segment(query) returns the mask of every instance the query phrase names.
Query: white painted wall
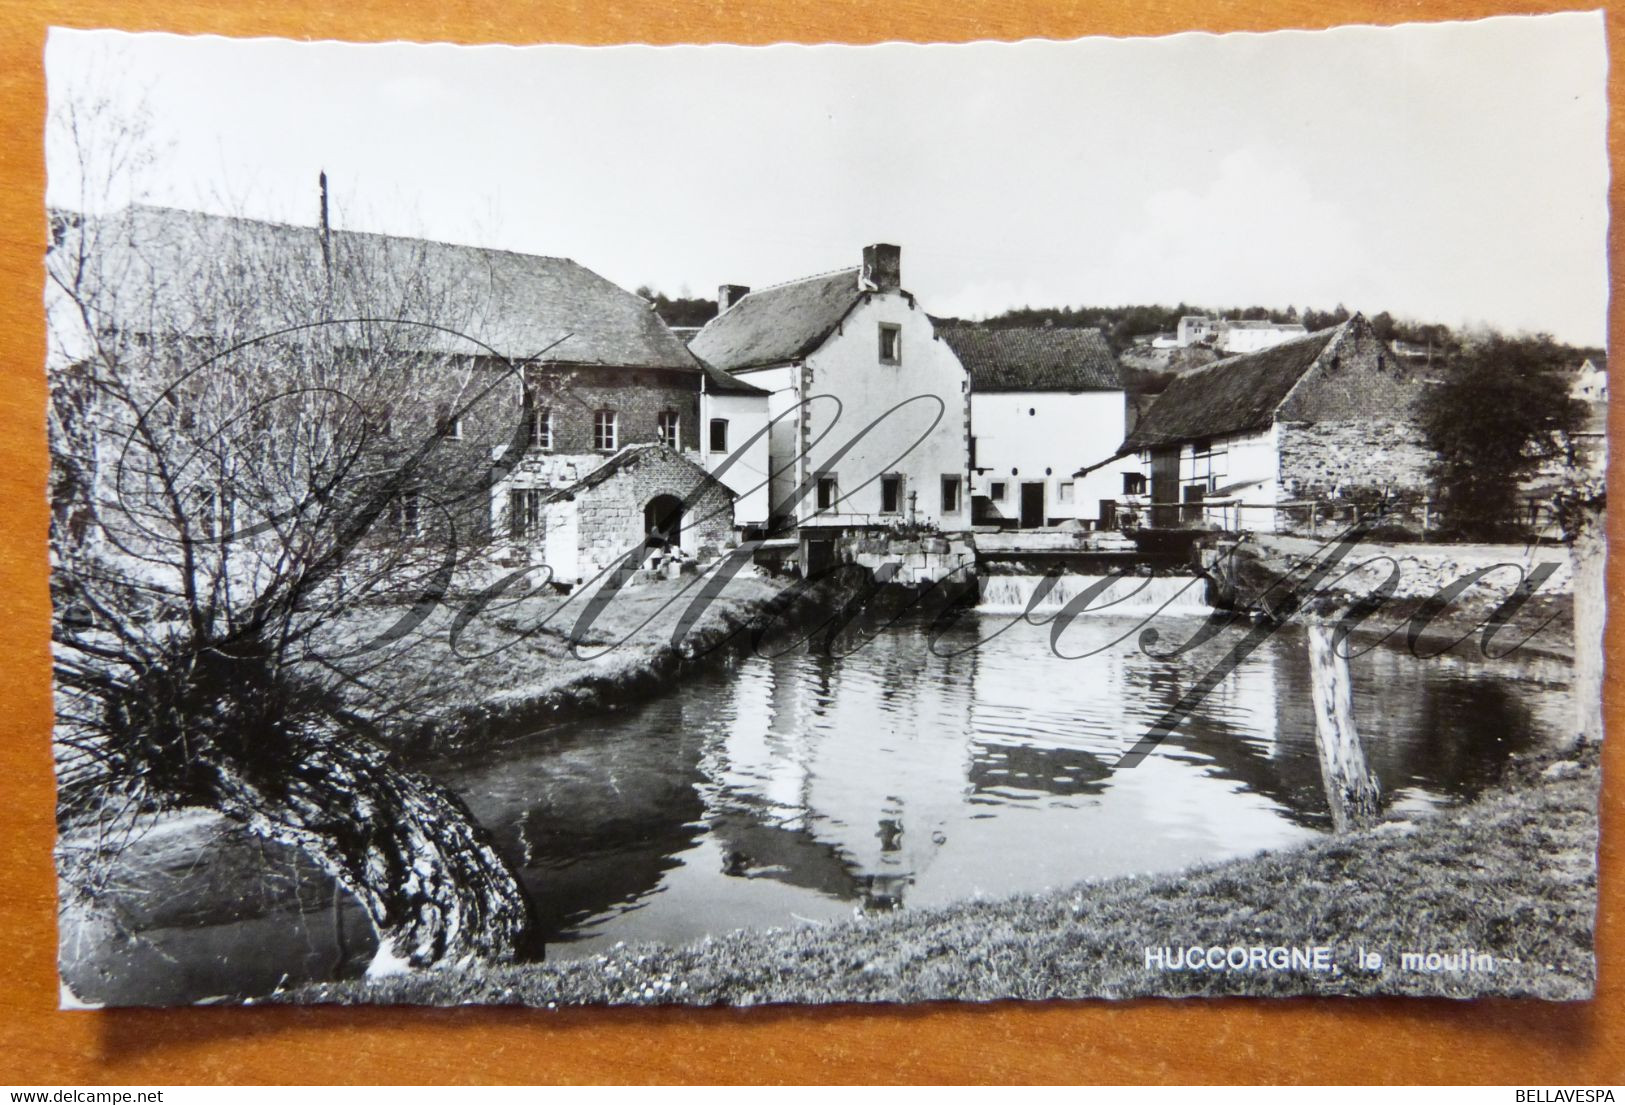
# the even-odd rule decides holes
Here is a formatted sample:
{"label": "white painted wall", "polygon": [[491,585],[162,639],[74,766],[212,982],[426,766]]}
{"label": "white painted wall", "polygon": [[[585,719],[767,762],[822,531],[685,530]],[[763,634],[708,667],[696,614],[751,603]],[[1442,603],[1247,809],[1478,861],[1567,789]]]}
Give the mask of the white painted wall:
{"label": "white painted wall", "polygon": [[[994,483],[1005,484],[1005,497],[989,504],[1000,517],[1020,521],[1020,484],[1037,481],[1045,483],[1045,518],[1098,520],[1099,499],[1121,497],[1121,473],[1117,473],[1114,495],[1110,473],[1093,473],[1083,481],[1074,481],[1073,473],[1086,464],[1096,463],[1115,452],[1125,436],[1126,396],[1122,390],[1078,392],[988,392],[971,394],[972,433],[976,440],[974,481],[977,495],[988,495]],[[1062,484],[1073,484],[1070,502],[1062,500]]]}
{"label": "white painted wall", "polygon": [[[1267,430],[1212,439],[1210,454],[1198,455],[1190,442],[1180,446],[1180,496],[1190,483],[1204,483],[1208,489],[1203,521],[1230,530],[1245,530],[1262,534],[1277,531],[1276,505],[1279,499],[1279,444],[1277,427],[1272,423]],[[1150,506],[1151,454],[1142,452],[1137,460],[1146,482],[1147,494],[1138,505],[1143,510]]]}
{"label": "white painted wall", "polygon": [[[802,475],[828,470],[836,473],[841,499],[834,511],[816,512],[813,492],[794,511],[804,520],[825,524],[870,525],[908,518],[909,494],[914,493],[915,517],[951,531],[969,527],[967,413],[968,377],[948,344],[937,339],[925,311],[901,292],[876,293],[852,310],[836,333],[807,359],[813,375],[806,417],[814,441],[801,465]],[[900,515],[883,515],[881,475],[901,473],[904,483]],[[879,331],[882,323],[897,325],[901,333],[901,364],[881,364]],[[945,514],[942,508],[942,476],[960,478],[959,509]],[[882,423],[859,438],[865,427],[907,400]],[[816,399],[822,394],[839,398],[839,413],[834,402]],[[756,373],[741,377],[765,387]]]}
{"label": "white painted wall", "polygon": [[[700,453],[702,466],[712,474],[735,452],[768,425],[771,397],[732,393],[706,393],[701,397]],[[769,516],[770,435],[764,435],[754,442],[717,477],[736,494],[735,526],[765,526]],[[710,430],[712,419],[726,419],[728,423],[727,452],[712,453]]]}
{"label": "white painted wall", "polygon": [[1095,524],[1100,522],[1101,500],[1111,500],[1117,504],[1119,513],[1124,509],[1130,497],[1124,493],[1124,473],[1142,473],[1143,467],[1140,458],[1134,454],[1128,454],[1093,470],[1083,477],[1074,479],[1072,492],[1074,515],[1080,522]]}
{"label": "white painted wall", "polygon": [[770,516],[782,513],[797,484],[799,467],[795,459],[800,447],[799,416],[794,409],[799,400],[800,365],[782,364],[764,368],[741,371],[737,374],[739,378],[770,393],[767,399],[767,416],[770,421],[768,466],[771,473],[768,508]]}
{"label": "white painted wall", "polygon": [[1290,340],[1304,337],[1306,332],[1301,326],[1291,329],[1261,328],[1228,328],[1221,331],[1215,345],[1220,351],[1229,354],[1239,354],[1266,349]]}

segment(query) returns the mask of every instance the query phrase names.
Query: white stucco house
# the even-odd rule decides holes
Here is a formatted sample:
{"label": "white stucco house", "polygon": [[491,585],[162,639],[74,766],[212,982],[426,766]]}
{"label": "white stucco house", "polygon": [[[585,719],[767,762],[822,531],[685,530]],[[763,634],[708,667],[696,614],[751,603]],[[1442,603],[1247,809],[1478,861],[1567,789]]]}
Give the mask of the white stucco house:
{"label": "white stucco house", "polygon": [[972,482],[973,506],[977,523],[1026,528],[1049,526],[1076,519],[1091,527],[1112,525],[1122,482],[1103,468],[1078,481],[1073,474],[1080,466],[1115,454],[1125,435],[1127,402],[1116,359],[1102,334],[1094,328],[944,328],[941,336],[958,357],[971,379]]}
{"label": "white stucco house", "polygon": [[1176,341],[1178,346],[1185,347],[1210,339],[1215,335],[1218,321],[1209,317],[1200,315],[1186,315],[1179,319],[1176,328]]}
{"label": "white stucco house", "polygon": [[770,447],[768,434],[770,393],[701,361],[705,374],[701,382],[699,456],[701,466],[735,494],[734,524],[745,532],[767,526],[770,513]]}
{"label": "white stucco house", "polygon": [[881,244],[864,248],[861,266],[754,290],[728,284],[724,289],[724,309],[691,340],[690,350],[705,363],[768,394],[769,460],[773,471],[768,504],[775,533],[812,528],[833,532],[921,522],[949,532],[969,527],[969,383],[965,371],[913,295],[901,286],[900,247]]}
{"label": "white stucco house", "polygon": [[1307,335],[1307,328],[1299,323],[1280,323],[1267,320],[1221,320],[1217,325],[1217,331],[1214,340],[1214,348],[1221,353],[1232,355],[1259,351]]}

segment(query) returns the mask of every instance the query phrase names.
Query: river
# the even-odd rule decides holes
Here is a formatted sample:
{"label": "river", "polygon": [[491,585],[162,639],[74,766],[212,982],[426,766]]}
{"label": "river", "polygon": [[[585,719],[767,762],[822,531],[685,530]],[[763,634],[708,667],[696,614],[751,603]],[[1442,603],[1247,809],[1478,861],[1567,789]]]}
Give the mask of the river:
{"label": "river", "polygon": [[[1160,749],[1131,770],[1113,762],[1239,638],[1239,629],[1182,657],[1157,657],[1136,645],[1141,610],[1126,601],[1122,616],[1079,617],[1052,647],[1051,629],[993,607],[965,613],[946,633],[909,621],[881,630],[849,656],[816,655],[781,641],[779,655],[750,655],[643,704],[537,731],[515,730],[506,741],[429,766],[432,773],[459,793],[518,868],[537,906],[547,958],[587,955],[620,941],[684,942],[739,928],[785,927],[848,917],[861,910],[911,908],[1054,887],[1130,873],[1157,873],[1295,843],[1330,829],[1317,761],[1304,641],[1296,629],[1282,629],[1245,658]],[[1424,660],[1385,645],[1353,660],[1358,725],[1390,809],[1424,810],[1468,799],[1494,778],[1509,754],[1561,735],[1571,723],[1566,664],[1529,658],[1492,663],[1473,657]],[[212,877],[192,856],[166,900],[201,903],[181,921],[158,910],[114,962],[101,954],[67,972],[84,998],[157,1003],[254,992],[362,970],[373,944],[360,913],[303,864],[277,857],[249,899],[185,894],[185,880]],[[1204,624],[1184,599],[1158,618],[1164,651]]]}

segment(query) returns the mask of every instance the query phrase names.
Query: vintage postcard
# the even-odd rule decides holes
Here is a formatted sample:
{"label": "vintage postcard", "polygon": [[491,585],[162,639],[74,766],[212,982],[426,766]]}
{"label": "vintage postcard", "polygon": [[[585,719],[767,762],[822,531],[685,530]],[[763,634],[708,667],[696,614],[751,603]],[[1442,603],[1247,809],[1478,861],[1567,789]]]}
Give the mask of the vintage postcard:
{"label": "vintage postcard", "polygon": [[604,47],[357,44],[57,30],[49,38],[45,248],[61,998],[70,1007],[236,1002],[733,1004],[1235,994],[1591,997],[1594,974],[1608,405],[1606,50],[1600,12],[1386,28],[958,45]]}

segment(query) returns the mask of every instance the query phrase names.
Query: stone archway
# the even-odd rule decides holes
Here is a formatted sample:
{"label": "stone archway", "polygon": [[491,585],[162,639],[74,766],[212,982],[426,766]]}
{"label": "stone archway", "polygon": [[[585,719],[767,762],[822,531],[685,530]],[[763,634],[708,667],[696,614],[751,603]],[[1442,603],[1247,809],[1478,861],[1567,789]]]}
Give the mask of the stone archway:
{"label": "stone archway", "polygon": [[661,494],[650,500],[644,508],[644,524],[647,544],[654,546],[680,547],[683,516],[683,501],[672,494]]}

